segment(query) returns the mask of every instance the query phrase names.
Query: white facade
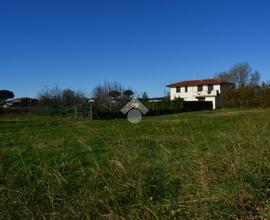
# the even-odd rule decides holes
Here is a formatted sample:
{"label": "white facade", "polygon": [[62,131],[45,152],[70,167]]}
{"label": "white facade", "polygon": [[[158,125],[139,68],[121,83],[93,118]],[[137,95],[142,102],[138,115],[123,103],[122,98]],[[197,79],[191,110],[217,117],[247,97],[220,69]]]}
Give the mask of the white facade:
{"label": "white facade", "polygon": [[212,103],[213,109],[215,109],[221,107],[220,94],[230,88],[231,88],[231,84],[209,84],[205,85],[185,85],[173,87],[170,87],[170,99],[173,100],[177,98],[181,98],[185,101],[211,101]]}

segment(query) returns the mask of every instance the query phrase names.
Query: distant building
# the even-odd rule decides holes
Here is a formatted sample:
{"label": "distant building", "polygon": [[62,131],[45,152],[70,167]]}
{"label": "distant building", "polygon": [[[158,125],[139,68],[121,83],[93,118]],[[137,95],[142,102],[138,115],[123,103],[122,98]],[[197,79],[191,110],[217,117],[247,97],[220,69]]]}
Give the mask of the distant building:
{"label": "distant building", "polygon": [[222,80],[216,79],[205,79],[201,80],[197,80],[183,81],[167,85],[170,89],[170,99],[173,100],[177,98],[181,98],[185,101],[207,101],[212,102],[212,106],[214,110],[215,109],[221,107],[221,105],[220,94],[232,88],[234,84]]}
{"label": "distant building", "polygon": [[36,99],[25,97],[23,98],[19,98],[12,100],[11,106],[16,107],[22,107],[33,106],[37,104],[38,102],[38,100]]}

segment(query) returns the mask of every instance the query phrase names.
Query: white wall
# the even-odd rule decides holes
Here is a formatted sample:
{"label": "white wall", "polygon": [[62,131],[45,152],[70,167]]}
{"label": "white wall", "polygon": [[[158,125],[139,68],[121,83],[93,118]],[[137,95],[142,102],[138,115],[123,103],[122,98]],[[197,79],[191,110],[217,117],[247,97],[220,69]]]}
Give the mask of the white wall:
{"label": "white wall", "polygon": [[208,85],[203,85],[203,91],[198,93],[197,86],[188,86],[188,90],[189,91],[185,92],[185,86],[181,87],[180,92],[181,93],[177,93],[176,90],[176,88],[170,88],[170,96],[171,100],[173,100],[177,98],[182,98],[186,101],[198,101],[197,95],[198,96],[205,97],[205,101],[212,101],[213,105],[213,109],[220,107],[220,99],[218,95],[217,97],[217,91],[219,94],[223,91],[221,90],[225,91],[228,88],[227,85],[215,85],[214,84],[212,93],[210,95],[207,93],[208,89]]}

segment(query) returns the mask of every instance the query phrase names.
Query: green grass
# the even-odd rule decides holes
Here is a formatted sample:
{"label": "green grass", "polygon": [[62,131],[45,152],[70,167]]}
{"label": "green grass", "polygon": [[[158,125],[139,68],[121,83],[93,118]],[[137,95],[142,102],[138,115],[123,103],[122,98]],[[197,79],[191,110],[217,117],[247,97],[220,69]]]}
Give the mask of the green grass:
{"label": "green grass", "polygon": [[125,120],[99,121],[81,121],[33,116],[0,116],[0,218],[5,219],[40,219],[44,218],[59,219],[65,218],[112,219],[239,219],[270,218],[270,109],[238,109],[185,113],[166,116],[146,117],[141,123],[134,125]]}

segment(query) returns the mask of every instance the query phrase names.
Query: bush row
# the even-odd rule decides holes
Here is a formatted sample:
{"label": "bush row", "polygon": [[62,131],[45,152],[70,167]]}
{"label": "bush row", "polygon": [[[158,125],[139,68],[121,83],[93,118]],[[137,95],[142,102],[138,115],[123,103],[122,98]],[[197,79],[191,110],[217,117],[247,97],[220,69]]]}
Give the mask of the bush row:
{"label": "bush row", "polygon": [[234,107],[270,107],[270,89],[269,87],[263,88],[265,87],[245,87],[241,88],[236,88],[226,92],[226,93],[221,94],[221,96],[222,106],[227,108]]}

